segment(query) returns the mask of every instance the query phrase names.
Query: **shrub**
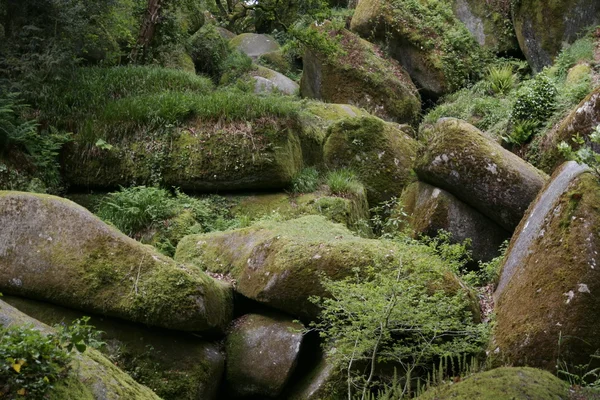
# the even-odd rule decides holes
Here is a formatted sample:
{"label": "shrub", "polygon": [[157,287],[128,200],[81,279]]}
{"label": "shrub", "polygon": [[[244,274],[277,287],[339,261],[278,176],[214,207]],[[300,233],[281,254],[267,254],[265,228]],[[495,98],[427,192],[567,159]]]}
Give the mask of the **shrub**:
{"label": "shrub", "polygon": [[506,64],[501,66],[493,66],[488,68],[486,80],[489,82],[490,88],[494,93],[506,95],[510,92],[516,83],[516,77],[512,70],[512,66]]}
{"label": "shrub", "polygon": [[503,141],[511,145],[520,146],[527,142],[531,138],[535,135],[536,132],[539,127],[539,122],[536,120],[527,120],[523,121],[516,121],[510,134],[502,137]]}
{"label": "shrub", "polygon": [[319,331],[333,363],[343,369],[347,377],[348,398],[369,398],[369,390],[386,383],[376,379],[376,364],[399,365],[401,376],[407,376],[403,383],[403,394],[409,396],[411,379],[417,377],[419,369],[430,367],[442,356],[457,359],[466,354],[478,354],[485,345],[488,337],[488,327],[475,323],[468,304],[468,295],[462,290],[448,289],[453,285],[441,282],[448,276],[444,261],[436,255],[435,249],[405,238],[397,243],[398,262],[385,265],[376,265],[372,268],[354,271],[354,276],[338,281],[322,278],[322,284],[332,296],[312,300],[322,307],[320,320],[310,325]]}
{"label": "shrub", "polygon": [[548,76],[546,72],[541,72],[533,79],[524,83],[518,91],[516,100],[511,113],[511,117],[513,121],[517,121],[534,120],[540,122],[544,121],[551,116],[556,107],[556,102],[557,90],[555,84],[552,79]]}
{"label": "shrub", "polygon": [[331,171],[326,175],[326,182],[332,194],[341,195],[351,195],[359,193],[363,191],[363,187],[354,172],[348,169],[341,169],[337,170]]}
{"label": "shrub", "polygon": [[591,144],[596,145],[600,145],[600,125],[598,125],[590,135],[588,141],[578,135],[577,135],[572,139],[574,143],[579,149],[575,151],[570,144],[564,141],[559,144],[558,148],[560,152],[566,159],[575,161],[581,164],[585,164],[591,169],[598,179],[600,179],[600,154],[596,153],[590,146]]}
{"label": "shrub", "polygon": [[292,181],[292,193],[308,193],[313,192],[317,189],[319,182],[319,174],[316,168],[312,167],[308,167],[303,169]]}
{"label": "shrub", "polygon": [[76,320],[69,326],[58,326],[56,334],[44,334],[32,326],[18,326],[0,327],[0,397],[36,399],[46,399],[46,393],[52,388],[54,383],[66,377],[70,369],[71,353],[74,348],[81,353],[89,346],[99,348],[103,343],[99,341],[99,332],[94,330],[94,326],[88,325],[89,317],[84,317],[80,320]]}

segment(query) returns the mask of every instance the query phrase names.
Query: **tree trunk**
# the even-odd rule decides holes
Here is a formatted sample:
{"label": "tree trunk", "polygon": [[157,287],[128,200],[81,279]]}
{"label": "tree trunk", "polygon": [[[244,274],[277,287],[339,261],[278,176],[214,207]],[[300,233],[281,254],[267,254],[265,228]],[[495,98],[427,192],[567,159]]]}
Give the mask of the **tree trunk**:
{"label": "tree trunk", "polygon": [[147,8],[141,25],[139,34],[136,45],[133,49],[131,55],[132,62],[136,62],[139,51],[145,52],[148,46],[151,42],[154,36],[155,31],[160,19],[160,12],[162,4],[164,0],[148,0]]}

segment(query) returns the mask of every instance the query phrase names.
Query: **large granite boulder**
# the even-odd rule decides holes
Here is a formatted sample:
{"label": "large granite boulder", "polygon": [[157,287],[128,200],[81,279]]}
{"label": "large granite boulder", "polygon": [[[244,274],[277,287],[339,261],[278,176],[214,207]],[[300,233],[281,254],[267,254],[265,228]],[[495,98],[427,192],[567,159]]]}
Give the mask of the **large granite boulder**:
{"label": "large granite boulder", "polygon": [[485,58],[482,48],[468,30],[454,15],[451,2],[441,2],[430,0],[415,2],[409,2],[398,0],[360,0],[357,6],[351,22],[351,29],[367,39],[385,44],[392,57],[399,61],[419,88],[423,96],[429,98],[437,98],[467,84],[471,78],[482,71]]}
{"label": "large granite boulder", "polygon": [[425,235],[431,237],[435,237],[440,229],[452,234],[451,239],[453,243],[461,243],[468,239],[471,243],[472,260],[486,262],[498,256],[498,250],[503,241],[510,237],[510,233],[476,210],[464,203],[448,192],[422,182],[415,182],[406,188],[399,200],[398,207],[408,215],[408,223],[415,236]]}
{"label": "large granite boulder", "polygon": [[499,1],[457,0],[452,1],[454,14],[463,23],[479,44],[491,50],[496,53],[514,53],[519,51],[519,47],[512,22],[509,2]]}
{"label": "large granite boulder", "polygon": [[[186,124],[171,135],[164,135],[158,131],[152,133],[137,132],[125,137],[107,139],[112,148],[108,150],[93,149],[90,153],[80,136],[66,149],[63,159],[65,180],[72,186],[98,188],[114,188],[120,186],[160,183],[186,190],[206,191],[254,189],[285,189],[302,167],[302,151],[299,135],[289,120],[259,119],[250,124],[195,121]],[[143,136],[151,135],[152,139]]]}
{"label": "large granite boulder", "polygon": [[235,397],[253,396],[274,397],[280,394],[294,371],[297,364],[303,337],[303,326],[299,323],[293,322],[291,318],[277,315],[266,316],[257,314],[247,314],[235,321],[226,339],[225,345],[227,358],[226,379],[228,390]]}
{"label": "large granite boulder", "polygon": [[320,46],[307,46],[303,60],[304,68],[300,87],[302,96],[322,100],[326,102],[354,104],[384,119],[402,123],[415,123],[421,109],[420,98],[417,89],[409,76],[395,60],[386,59],[379,48],[345,29],[333,30],[329,24],[322,27],[311,27],[335,46],[339,46],[338,52],[332,52],[320,42]]}
{"label": "large granite boulder", "polygon": [[578,164],[569,162],[555,172],[551,181],[539,195],[520,224],[511,242],[501,270],[501,276],[494,296],[496,300],[496,316],[495,343],[496,351],[516,365],[528,365],[555,371],[557,359],[571,365],[580,365],[588,363],[591,355],[600,347],[599,324],[600,297],[596,296],[600,289],[600,270],[598,265],[600,213],[597,208],[600,203],[600,185],[597,177]]}
{"label": "large granite boulder", "polygon": [[324,147],[324,158],[326,166],[331,169],[342,168],[349,168],[356,172],[367,191],[367,197],[370,205],[375,206],[394,197],[399,196],[405,186],[413,181],[412,166],[415,158],[417,143],[407,132],[412,132],[411,128],[391,123],[387,123],[375,117],[344,119],[328,127],[328,134]]}
{"label": "large granite boulder", "polygon": [[503,367],[469,376],[453,384],[448,384],[432,388],[416,399],[421,400],[477,399],[482,400],[527,400],[531,399],[542,400],[555,400],[571,398],[568,384],[557,377],[548,372],[532,368],[522,367],[523,368]]}
{"label": "large granite boulder", "polygon": [[101,221],[87,210],[67,200],[52,196],[17,192],[0,192],[0,292],[39,299],[58,304],[100,314],[167,328],[190,331],[222,331],[232,319],[232,291],[230,286],[213,279],[195,268],[177,263],[161,254],[150,246],[145,246],[129,238]]}
{"label": "large granite boulder", "polygon": [[572,43],[583,33],[584,28],[600,24],[600,2],[593,0],[561,0],[549,2],[544,0],[522,0],[515,3],[513,10],[513,20],[519,44],[529,63],[534,70],[539,71],[545,66],[552,64],[554,58],[560,51],[565,43]]}
{"label": "large granite boulder", "polygon": [[280,47],[276,40],[271,36],[264,34],[248,33],[244,33],[232,38],[229,42],[229,44],[254,59],[258,59],[261,55],[279,50]]}
{"label": "large granite boulder", "polygon": [[421,180],[448,191],[486,216],[511,233],[517,226],[526,210],[546,181],[546,175],[520,158],[486,137],[483,133],[473,126],[463,121],[451,118],[443,118],[434,127],[428,145],[423,148],[414,169]]}
{"label": "large granite boulder", "polygon": [[225,359],[219,344],[203,340],[190,333],[162,330],[113,318],[99,316],[43,302],[12,296],[4,296],[3,300],[27,315],[47,325],[69,324],[85,315],[90,317],[90,324],[102,333],[102,341],[106,343],[99,351],[111,359],[115,365],[132,376],[137,382],[150,388],[160,397],[164,399],[218,400],[218,390],[224,373]]}
{"label": "large granite boulder", "polygon": [[236,291],[249,298],[303,319],[313,319],[318,313],[318,309],[308,298],[326,294],[320,283],[320,275],[324,274],[333,279],[340,279],[349,275],[355,267],[359,268],[393,261],[393,245],[376,240],[360,238],[341,225],[332,223],[321,216],[306,216],[297,219],[283,222],[264,222],[247,228],[230,231],[188,236],[180,241],[174,258],[180,262],[188,262],[204,270],[230,275],[236,282]]}
{"label": "large granite boulder", "polygon": [[600,150],[597,145],[590,143],[589,136],[592,132],[600,123],[600,88],[597,88],[584,99],[580,103],[560,124],[555,127],[544,136],[540,143],[541,165],[546,171],[550,173],[563,162],[565,161],[558,149],[558,145],[563,141],[567,142],[576,150],[579,146],[571,141],[576,135],[580,135],[586,142],[590,146],[596,151]]}
{"label": "large granite boulder", "polygon": [[309,373],[293,385],[288,391],[286,399],[290,400],[341,400],[347,397],[347,386],[346,377],[343,373],[342,369],[326,356],[323,356],[315,366],[311,369]]}
{"label": "large granite boulder", "polygon": [[[88,348],[84,353],[72,352],[73,358],[70,364],[71,370],[66,378],[55,383],[48,394],[49,400],[82,399],[97,399],[116,400],[120,399],[143,400],[161,400],[150,388],[137,383],[128,375],[115,366],[111,361],[92,348]],[[40,331],[44,334],[51,334],[55,331],[48,326],[24,314],[7,303],[0,301],[0,326],[4,327],[15,326],[30,326]]]}
{"label": "large granite boulder", "polygon": [[255,93],[279,93],[289,95],[296,95],[299,90],[299,85],[288,77],[278,72],[271,69],[259,66],[256,71],[251,74],[255,82]]}

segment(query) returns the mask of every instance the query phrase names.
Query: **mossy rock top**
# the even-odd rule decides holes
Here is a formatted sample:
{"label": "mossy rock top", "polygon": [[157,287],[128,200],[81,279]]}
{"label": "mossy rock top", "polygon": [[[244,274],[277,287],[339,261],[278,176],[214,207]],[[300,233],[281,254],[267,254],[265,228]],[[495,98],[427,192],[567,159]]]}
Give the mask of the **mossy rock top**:
{"label": "mossy rock top", "polygon": [[519,226],[510,244],[502,267],[500,280],[495,293],[497,321],[494,346],[505,358],[515,365],[528,365],[554,371],[557,358],[571,365],[580,365],[588,363],[591,355],[599,348],[598,323],[600,319],[600,272],[597,265],[600,246],[598,231],[600,224],[600,184],[597,177],[573,161],[557,170],[551,181],[538,197]]}
{"label": "mossy rock top", "polygon": [[585,28],[600,24],[600,2],[593,0],[565,0],[557,1],[535,0],[520,0],[513,8],[513,20],[519,44],[529,63],[535,71],[539,71],[544,67],[552,64],[555,57],[566,43],[572,43],[580,36]]}
{"label": "mossy rock top", "polygon": [[465,400],[527,400],[531,399],[542,400],[565,400],[569,398],[569,385],[547,371],[524,367],[518,368],[504,367],[480,373],[470,376],[454,384],[433,388],[416,398],[420,400],[444,400],[448,399]]}
{"label": "mossy rock top", "polygon": [[[66,378],[54,384],[54,388],[48,393],[48,398],[52,400],[84,400],[107,399],[156,400],[161,400],[151,389],[137,383],[128,375],[119,369],[109,360],[94,349],[89,348],[83,353],[73,352],[73,359],[70,364],[71,370]],[[0,325],[5,327],[12,326],[32,326],[46,335],[54,332],[52,328],[30,317],[8,304],[0,300]]]}
{"label": "mossy rock top", "polygon": [[6,293],[39,299],[100,314],[172,329],[198,331],[223,330],[232,318],[232,287],[213,279],[195,268],[177,263],[159,253],[153,248],[134,241],[101,221],[87,210],[67,200],[52,196],[28,193],[0,191],[0,263],[0,290]]}
{"label": "mossy rock top", "polygon": [[385,58],[383,52],[377,47],[345,29],[335,31],[327,24],[322,27],[312,27],[332,46],[340,48],[334,53],[329,47],[323,49],[316,46],[308,46],[304,58],[304,68],[300,88],[303,97],[313,98],[333,103],[350,103],[366,109],[370,112],[384,119],[404,123],[414,124],[421,110],[420,97],[417,90],[410,77],[395,60]]}
{"label": "mossy rock top", "polygon": [[428,139],[429,143],[422,148],[415,166],[415,170],[420,179],[450,192],[488,217],[510,232],[517,226],[528,207],[542,187],[547,179],[546,175],[514,154],[489,139],[475,127],[461,120],[450,118],[441,118],[434,127],[432,137]]}
{"label": "mossy rock top", "polygon": [[391,123],[387,123],[375,117],[358,117],[344,119],[328,127],[328,135],[324,148],[324,155],[325,163],[330,169],[341,168],[348,168],[353,170],[364,185],[367,192],[368,204],[373,207],[396,196],[400,195],[404,187],[413,181],[412,167],[416,154],[417,142],[403,131],[404,127]]}

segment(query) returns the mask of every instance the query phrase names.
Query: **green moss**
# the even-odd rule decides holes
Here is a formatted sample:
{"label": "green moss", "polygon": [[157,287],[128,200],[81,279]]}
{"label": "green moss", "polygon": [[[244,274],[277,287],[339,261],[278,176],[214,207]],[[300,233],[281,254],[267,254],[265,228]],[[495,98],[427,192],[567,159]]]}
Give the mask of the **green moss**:
{"label": "green moss", "polygon": [[324,147],[325,161],[330,168],[348,168],[355,171],[367,190],[369,205],[374,206],[395,196],[400,195],[402,189],[414,179],[411,170],[416,150],[416,142],[393,124],[388,124],[377,118],[369,117],[367,118],[349,118],[332,125],[328,130],[328,137]]}
{"label": "green moss", "polygon": [[433,388],[416,399],[423,400],[442,400],[446,399],[469,400],[473,399],[490,400],[504,399],[523,400],[529,399],[550,400],[569,398],[569,388],[567,384],[548,372],[529,368],[510,368],[506,367],[492,370],[470,376],[454,384]]}
{"label": "green moss", "polygon": [[263,54],[259,57],[258,62],[262,65],[269,68],[279,72],[285,75],[289,74],[291,71],[291,66],[289,60],[284,56],[283,52],[279,50]]}

